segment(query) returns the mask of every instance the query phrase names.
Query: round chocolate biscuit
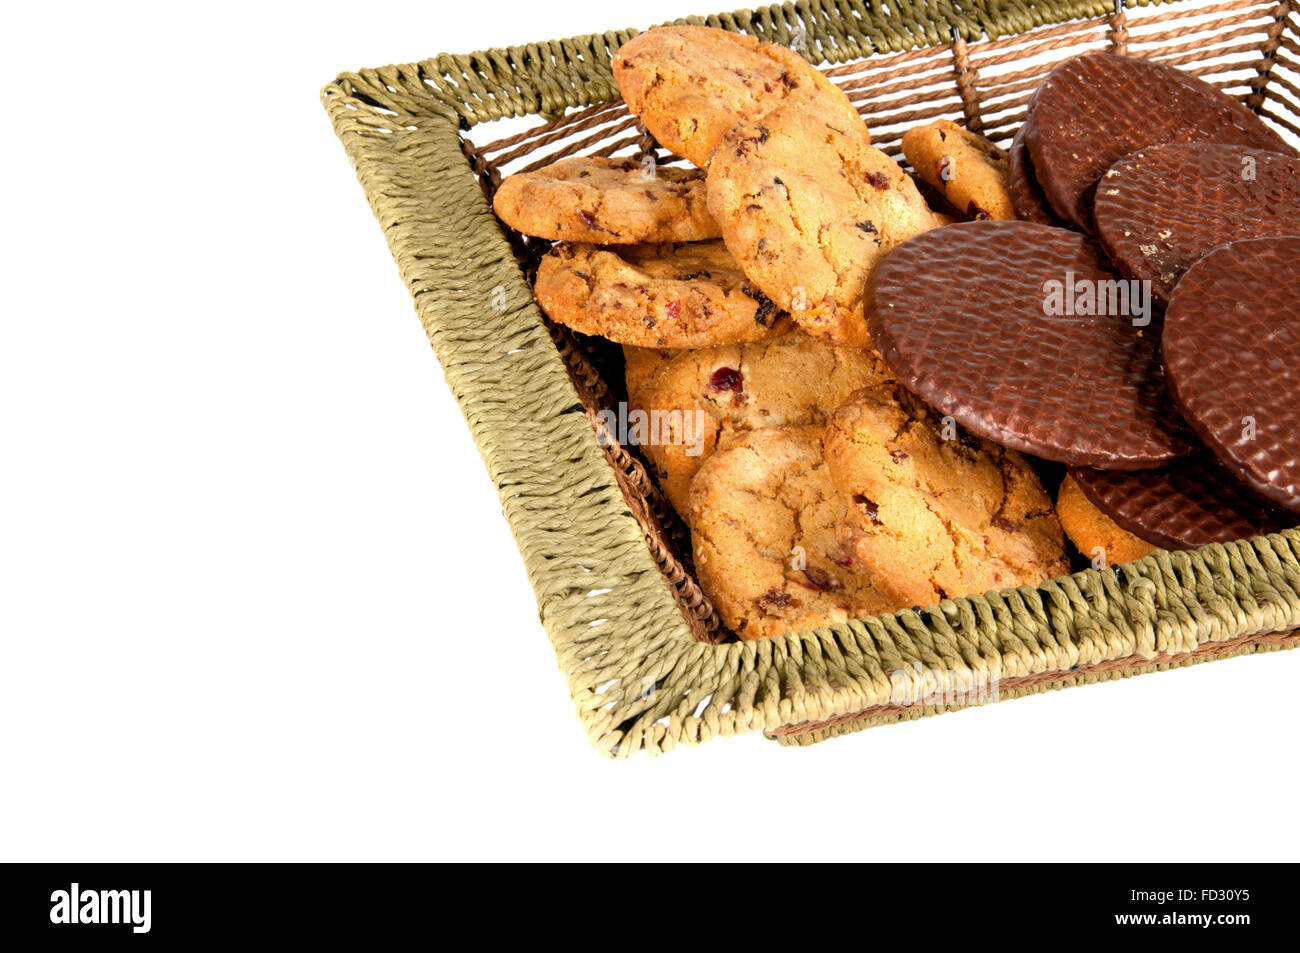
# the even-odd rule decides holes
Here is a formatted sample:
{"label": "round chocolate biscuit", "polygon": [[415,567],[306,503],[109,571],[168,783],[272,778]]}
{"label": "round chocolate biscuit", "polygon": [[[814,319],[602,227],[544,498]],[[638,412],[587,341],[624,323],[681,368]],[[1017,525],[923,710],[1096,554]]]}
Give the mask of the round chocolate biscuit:
{"label": "round chocolate biscuit", "polygon": [[1100,510],[1122,528],[1156,546],[1171,550],[1194,548],[1214,542],[1225,542],[1281,531],[1294,523],[1234,478],[1208,454],[1203,453],[1170,466],[1138,472],[1107,471],[1079,468],[1069,472],[1086,497]]}
{"label": "round chocolate biscuit", "polygon": [[1017,221],[979,221],[953,225],[909,239],[877,265],[869,293],[869,327],[873,343],[908,388],[973,432],[1010,447],[1062,463],[1118,469],[1155,467],[1194,451],[1196,444],[1168,397],[1158,357],[1159,328],[1149,309],[1125,294],[1129,284],[1110,268],[1096,243],[1076,232]]}
{"label": "round chocolate biscuit", "polygon": [[1300,223],[1300,157],[1230,145],[1198,143],[1160,145],[1141,150],[1113,164],[1099,183],[1094,202],[1094,218],[1100,242],[1115,266],[1127,277],[1151,282],[1153,295],[1163,308],[1186,269],[1215,248],[1241,239],[1298,234]]}
{"label": "round chocolate biscuit", "polygon": [[1025,128],[1023,124],[1013,138],[1008,151],[1008,189],[1011,196],[1012,205],[1018,219],[1036,224],[1062,226],[1062,222],[1052,210],[1035,177],[1025,140]]}
{"label": "round chocolate biscuit", "polygon": [[1209,84],[1168,65],[1096,51],[1075,57],[1054,68],[1030,99],[1026,138],[1035,174],[1053,208],[1067,222],[1092,233],[1092,199],[1099,179],[1115,161],[1137,150],[1163,142],[1217,142],[1286,153],[1294,152],[1263,120],[1242,103]]}
{"label": "round chocolate biscuit", "polygon": [[1300,236],[1243,240],[1226,245],[1205,256],[1185,273],[1169,304],[1162,350],[1172,395],[1189,423],[1229,471],[1266,498],[1293,511],[1300,511],[1300,277],[1295,266],[1300,257]]}

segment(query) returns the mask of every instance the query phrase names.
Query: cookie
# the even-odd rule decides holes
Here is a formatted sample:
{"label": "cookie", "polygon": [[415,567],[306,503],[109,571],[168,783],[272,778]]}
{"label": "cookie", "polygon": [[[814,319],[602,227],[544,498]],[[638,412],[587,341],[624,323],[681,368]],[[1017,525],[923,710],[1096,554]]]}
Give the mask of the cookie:
{"label": "cookie", "polygon": [[525,234],[546,239],[605,244],[682,242],[717,238],[720,233],[707,208],[703,174],[697,170],[647,164],[628,158],[572,157],[531,172],[516,173],[503,180],[493,199],[494,211],[507,225]]}
{"label": "cookie", "polygon": [[768,427],[805,424],[824,424],[832,412],[855,390],[886,380],[892,376],[882,360],[870,350],[834,347],[797,330],[776,338],[753,343],[681,352],[650,367],[646,359],[638,356],[629,367],[629,401],[632,407],[660,417],[659,439],[641,447],[656,472],[662,490],[680,514],[688,513],[690,483],[704,462],[717,450],[726,448],[751,431]]}
{"label": "cookie", "polygon": [[1086,558],[1091,560],[1096,568],[1122,564],[1144,557],[1154,551],[1156,547],[1119,526],[1088,499],[1072,476],[1066,475],[1058,493],[1056,512],[1065,534]]}
{"label": "cookie", "polygon": [[1051,208],[1035,177],[1025,141],[1025,126],[1021,125],[1014,137],[1008,151],[1008,191],[1018,220],[1044,225],[1065,227],[1063,223]]}
{"label": "cookie", "polygon": [[931,211],[909,176],[888,156],[871,146],[864,126],[836,126],[821,114],[792,104],[756,122],[743,123],[728,131],[713,158],[707,181],[709,208],[722,230],[727,247],[754,284],[810,333],[840,345],[865,346],[870,340],[865,321],[863,296],[870,271],[892,248],[914,236],[945,223],[945,219]]}
{"label": "cookie", "polygon": [[613,248],[584,244],[558,243],[540,262],[534,288],[538,302],[552,319],[584,334],[602,336],[620,344],[651,348],[693,348],[759,340],[789,328],[775,306],[745,278],[720,241],[669,245],[641,245]]}
{"label": "cookie", "polygon": [[801,56],[791,49],[732,32],[702,26],[676,26],[653,29],[632,39],[615,52],[613,59],[614,78],[629,108],[662,146],[703,168],[727,131],[740,123],[756,121],[787,102],[797,101],[826,114],[832,123],[866,127],[847,96]]}
{"label": "cookie", "polygon": [[1278,532],[1296,525],[1295,516],[1275,509],[1232,476],[1209,454],[1204,453],[1162,468],[1130,473],[1084,469],[1070,470],[1070,475],[1091,503],[1123,529],[1162,549],[1180,550]]}
{"label": "cookie", "polygon": [[661,367],[680,353],[673,349],[648,348],[623,345],[625,390],[630,407],[645,407],[645,397],[647,389]]}
{"label": "cookie", "polygon": [[981,436],[1046,459],[1068,464],[1123,469],[1151,468],[1193,452],[1199,446],[1174,407],[1165,385],[1159,357],[1159,324],[1141,290],[1120,279],[1092,240],[1075,232],[1017,221],[963,222],[916,238],[894,250],[876,270],[870,292],[872,340],[902,382],[932,405]]}
{"label": "cookie", "polygon": [[1075,57],[1054,68],[1030,98],[1026,138],[1036,177],[1055,212],[1073,226],[1093,233],[1092,199],[1099,179],[1114,162],[1140,149],[1166,142],[1216,142],[1290,154],[1293,150],[1246,105],[1206,82],[1165,64],[1095,51]]}
{"label": "cookie", "polygon": [[690,519],[697,579],[728,627],[745,641],[839,623],[852,618],[881,614],[901,607],[878,590],[872,579],[839,548],[839,529],[847,514],[844,499],[834,488],[823,455],[821,427],[772,427],[748,433],[728,449],[712,456],[699,471],[691,492]]}
{"label": "cookie", "polygon": [[1161,145],[1143,149],[1115,163],[1105,172],[1095,196],[1094,215],[1099,241],[1116,267],[1128,278],[1150,281],[1155,299],[1163,308],[1185,271],[1211,251],[1227,243],[1243,239],[1295,235],[1300,229],[1300,157],[1228,145],[1195,143]]}
{"label": "cookie", "polygon": [[1239,240],[1211,252],[1190,268],[1179,283],[1168,306],[1162,350],[1171,392],[1188,422],[1228,470],[1262,496],[1290,510],[1300,513],[1300,277],[1295,268],[1300,257],[1300,237]]}
{"label": "cookie", "polygon": [[932,410],[894,381],[861,391],[834,414],[827,428],[825,452],[833,481],[848,502],[849,512],[842,538],[849,557],[871,574],[878,589],[908,605],[928,605],[940,600],[1021,585],[1031,585],[1068,572],[1062,531],[1051,501],[1030,464],[1016,452],[946,425]]}
{"label": "cookie", "polygon": [[988,139],[947,120],[937,120],[927,125],[909,129],[902,138],[902,150],[919,178],[938,190],[952,207],[969,219],[1008,220],[1016,217],[1008,187],[1007,155]]}

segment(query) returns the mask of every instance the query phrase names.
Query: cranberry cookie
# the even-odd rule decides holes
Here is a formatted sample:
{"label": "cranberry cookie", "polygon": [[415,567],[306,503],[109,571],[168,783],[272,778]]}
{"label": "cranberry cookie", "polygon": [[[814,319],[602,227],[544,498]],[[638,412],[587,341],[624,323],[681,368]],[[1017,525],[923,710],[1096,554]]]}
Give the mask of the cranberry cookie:
{"label": "cranberry cookie", "polygon": [[628,158],[575,157],[562,160],[538,170],[511,175],[502,182],[494,198],[494,211],[506,224],[520,232],[540,238],[606,244],[655,243],[704,240],[718,237],[720,233],[707,208],[703,174],[697,170],[647,164]]}
{"label": "cranberry cookie", "polygon": [[558,243],[540,262],[534,289],[538,302],[552,319],[582,333],[602,336],[620,344],[651,348],[694,348],[759,340],[789,328],[774,305],[748,281],[720,242],[667,245],[639,245],[611,248],[585,244]]}
{"label": "cranberry cookie", "polygon": [[848,500],[849,514],[842,538],[847,552],[868,571],[883,592],[910,605],[926,605],[944,599],[1020,585],[1031,585],[1068,572],[1062,530],[1051,501],[1032,468],[1020,454],[964,432],[893,381],[861,391],[835,413],[826,431],[826,455],[834,482]]}
{"label": "cranberry cookie", "polygon": [[662,146],[705,169],[711,156],[727,130],[740,123],[759,119],[788,101],[800,101],[828,115],[834,123],[866,127],[847,96],[806,60],[791,49],[732,32],[702,26],[678,26],[653,29],[628,41],[613,56],[613,73],[626,104]]}
{"label": "cranberry cookie", "polygon": [[929,208],[910,177],[884,153],[872,147],[864,126],[830,122],[824,114],[790,104],[756,122],[742,123],[728,132],[713,158],[707,181],[709,208],[721,229],[726,246],[754,284],[812,334],[841,345],[864,346],[869,343],[863,300],[867,281],[876,263],[897,244],[947,221]]}
{"label": "cranberry cookie", "polygon": [[947,120],[938,120],[928,125],[909,129],[902,139],[903,152],[920,179],[936,189],[955,210],[969,219],[989,219],[1008,220],[1016,217],[1008,187],[1008,156],[988,139]]}
{"label": "cranberry cookie", "polygon": [[840,546],[838,535],[848,506],[834,487],[823,455],[822,428],[805,426],[761,429],[747,434],[731,447],[712,456],[701,469],[692,488],[690,520],[697,577],[727,626],[742,640],[751,640],[891,611],[897,607]]}
{"label": "cranberry cookie", "polygon": [[[628,390],[631,406],[674,422],[660,432],[661,440],[643,447],[658,476],[666,496],[682,515],[687,514],[691,481],[706,459],[717,450],[731,445],[743,435],[760,428],[802,424],[825,424],[832,412],[856,390],[893,378],[885,363],[871,350],[835,347],[796,330],[782,336],[759,342],[680,352],[669,359],[651,363],[645,356],[633,354],[627,367]],[[680,437],[672,428],[692,423],[697,428]]]}
{"label": "cranberry cookie", "polygon": [[672,349],[646,348],[627,345],[623,345],[625,392],[632,407],[645,407],[647,389],[655,377],[660,367],[672,360],[679,352]]}

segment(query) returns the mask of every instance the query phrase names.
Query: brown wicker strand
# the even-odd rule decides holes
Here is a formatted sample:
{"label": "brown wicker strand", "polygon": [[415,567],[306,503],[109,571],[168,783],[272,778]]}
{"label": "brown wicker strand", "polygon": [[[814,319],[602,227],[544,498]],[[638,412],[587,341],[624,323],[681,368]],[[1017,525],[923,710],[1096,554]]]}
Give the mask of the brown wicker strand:
{"label": "brown wicker strand", "polygon": [[1277,53],[1280,47],[1289,9],[1287,3],[1279,3],[1274,10],[1274,19],[1266,31],[1266,38],[1261,49],[1263,54],[1256,68],[1257,75],[1251,82],[1252,92],[1246,102],[1250,107],[1258,111],[1263,105],[1265,88],[1268,84],[1277,61]]}
{"label": "brown wicker strand", "polygon": [[980,112],[980,95],[978,90],[979,76],[977,70],[971,65],[966,41],[954,29],[954,40],[951,47],[955,80],[963,109],[965,127],[976,134],[984,132]]}
{"label": "brown wicker strand", "polygon": [[1125,0],[1116,0],[1116,11],[1108,18],[1111,52],[1121,55],[1127,55],[1129,35],[1127,27],[1127,16]]}

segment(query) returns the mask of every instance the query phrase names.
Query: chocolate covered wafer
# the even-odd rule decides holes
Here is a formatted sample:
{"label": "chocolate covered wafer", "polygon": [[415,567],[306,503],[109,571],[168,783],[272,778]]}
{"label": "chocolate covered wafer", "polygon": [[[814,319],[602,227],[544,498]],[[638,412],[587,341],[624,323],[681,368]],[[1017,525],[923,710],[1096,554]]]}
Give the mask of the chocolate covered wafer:
{"label": "chocolate covered wafer", "polygon": [[1026,138],[1036,177],[1053,208],[1067,222],[1092,233],[1092,198],[1099,179],[1114,162],[1137,150],[1165,142],[1217,142],[1286,153],[1294,151],[1247,106],[1222,91],[1171,66],[1096,51],[1073,58],[1054,68],[1030,99]]}
{"label": "chocolate covered wafer", "polygon": [[1226,542],[1279,531],[1293,525],[1290,520],[1234,478],[1208,454],[1204,454],[1154,470],[1127,472],[1074,469],[1069,473],[1086,497],[1101,511],[1122,528],[1161,548],[1172,550],[1193,548],[1216,542]]}
{"label": "chocolate covered wafer", "polygon": [[1008,189],[1011,195],[1012,205],[1018,219],[1036,224],[1062,226],[1062,222],[1052,210],[1035,177],[1025,140],[1025,128],[1023,124],[1014,136],[1008,151]]}
{"label": "chocolate covered wafer", "polygon": [[1300,233],[1300,157],[1228,145],[1195,143],[1162,145],[1143,149],[1115,163],[1105,173],[1095,194],[1094,213],[1099,240],[1116,267],[1127,277],[1150,281],[1156,301],[1165,306],[1179,279],[1192,264],[1219,246],[1242,239]]}
{"label": "chocolate covered wafer", "polygon": [[1017,221],[985,221],[953,225],[913,238],[890,253],[875,270],[868,301],[871,339],[907,388],[977,434],[1014,448],[1066,464],[1123,469],[1154,467],[1192,452],[1196,444],[1168,398],[1157,354],[1158,325],[1140,287],[1118,278],[1095,242],[1075,232]]}
{"label": "chocolate covered wafer", "polygon": [[1300,273],[1300,237],[1240,240],[1213,251],[1187,270],[1173,295],[1167,313],[1163,352],[1171,393],[1190,424],[1228,470],[1267,499],[1300,513]]}

